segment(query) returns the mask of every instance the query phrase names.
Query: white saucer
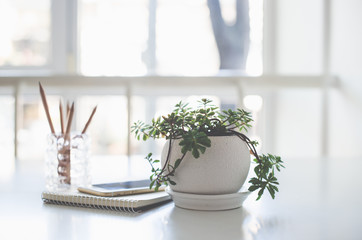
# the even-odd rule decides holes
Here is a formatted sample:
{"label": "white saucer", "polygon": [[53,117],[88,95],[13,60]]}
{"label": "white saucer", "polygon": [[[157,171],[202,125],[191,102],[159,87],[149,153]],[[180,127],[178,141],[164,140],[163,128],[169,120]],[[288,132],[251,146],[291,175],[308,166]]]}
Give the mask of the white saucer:
{"label": "white saucer", "polygon": [[250,193],[248,190],[243,189],[236,193],[231,194],[213,195],[203,195],[184,193],[172,191],[168,186],[166,191],[172,198],[176,206],[187,209],[198,210],[224,210],[233,209],[241,207],[244,201]]}

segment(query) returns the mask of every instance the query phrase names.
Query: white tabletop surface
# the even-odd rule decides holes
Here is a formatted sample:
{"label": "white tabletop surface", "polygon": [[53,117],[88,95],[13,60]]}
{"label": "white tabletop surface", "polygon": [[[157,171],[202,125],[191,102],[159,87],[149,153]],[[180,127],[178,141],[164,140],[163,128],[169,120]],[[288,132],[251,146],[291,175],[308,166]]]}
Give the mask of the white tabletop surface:
{"label": "white tabletop surface", "polygon": [[235,210],[208,212],[187,210],[176,207],[172,202],[140,214],[134,215],[101,210],[43,204],[40,196],[44,186],[43,177],[38,167],[29,165],[19,166],[12,176],[0,178],[0,239],[105,239],[109,238],[118,239],[188,239],[264,239],[268,240],[277,239],[337,239],[362,239],[362,159],[316,159],[312,160],[298,159],[284,159],[287,167],[280,176],[280,192],[273,201],[268,195],[260,201],[255,201],[256,195],[252,194],[244,203],[243,207]]}

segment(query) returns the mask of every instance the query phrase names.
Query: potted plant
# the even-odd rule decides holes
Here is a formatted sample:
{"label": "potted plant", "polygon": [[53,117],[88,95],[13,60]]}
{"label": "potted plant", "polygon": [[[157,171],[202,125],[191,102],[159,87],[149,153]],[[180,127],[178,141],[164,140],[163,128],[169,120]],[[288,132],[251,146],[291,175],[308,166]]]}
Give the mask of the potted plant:
{"label": "potted plant", "polygon": [[187,103],[179,102],[169,115],[152,119],[152,124],[147,124],[141,121],[134,123],[132,130],[138,140],[166,138],[166,142],[161,155],[161,161],[153,158],[152,153],[147,154],[146,158],[151,165],[150,188],[154,187],[156,191],[163,185],[168,185],[173,191],[194,194],[217,195],[237,193],[243,185],[248,175],[251,160],[250,153],[253,157],[255,176],[249,180],[250,186],[248,190],[252,192],[258,190],[258,201],[267,189],[273,199],[278,191],[278,183],[275,173],[283,167],[283,162],[280,157],[271,154],[259,155],[256,150],[257,142],[251,140],[244,134],[251,126],[252,119],[250,113],[241,109],[234,110],[221,110],[212,104],[212,100],[202,99],[199,107],[193,109],[189,107]]}

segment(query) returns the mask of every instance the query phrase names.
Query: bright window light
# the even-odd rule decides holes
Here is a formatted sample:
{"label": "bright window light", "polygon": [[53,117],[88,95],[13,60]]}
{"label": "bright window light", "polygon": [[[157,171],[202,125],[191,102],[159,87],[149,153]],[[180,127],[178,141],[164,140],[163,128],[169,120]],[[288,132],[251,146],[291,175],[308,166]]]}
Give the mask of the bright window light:
{"label": "bright window light", "polygon": [[263,103],[263,100],[261,96],[257,95],[248,95],[244,97],[243,102],[246,108],[252,111],[258,112],[262,107]]}
{"label": "bright window light", "polygon": [[31,1],[23,0],[0,0],[0,27],[1,31],[0,44],[0,67],[42,66],[49,63],[50,49],[50,0],[35,0]]}

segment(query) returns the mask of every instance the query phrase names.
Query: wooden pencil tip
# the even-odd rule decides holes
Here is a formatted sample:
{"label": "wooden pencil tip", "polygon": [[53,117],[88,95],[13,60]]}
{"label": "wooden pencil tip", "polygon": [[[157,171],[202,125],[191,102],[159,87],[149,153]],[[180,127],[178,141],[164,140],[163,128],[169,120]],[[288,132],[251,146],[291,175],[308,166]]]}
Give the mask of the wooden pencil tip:
{"label": "wooden pencil tip", "polygon": [[97,105],[96,105],[93,110],[85,126],[82,131],[82,133],[83,135],[86,131],[95,113],[97,108]]}
{"label": "wooden pencil tip", "polygon": [[55,132],[52,122],[50,115],[48,106],[45,93],[44,89],[43,89],[41,84],[39,81],[39,85],[40,93],[43,105],[46,113],[47,119],[49,123],[51,130],[51,131],[54,135]]}

